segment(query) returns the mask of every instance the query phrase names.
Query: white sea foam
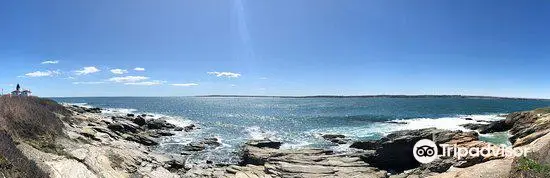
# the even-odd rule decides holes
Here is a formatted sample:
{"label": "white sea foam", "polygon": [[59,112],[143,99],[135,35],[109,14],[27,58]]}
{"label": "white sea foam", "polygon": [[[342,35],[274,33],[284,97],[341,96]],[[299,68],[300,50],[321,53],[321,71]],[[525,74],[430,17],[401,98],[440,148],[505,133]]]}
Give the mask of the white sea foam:
{"label": "white sea foam", "polygon": [[[488,115],[462,115],[455,117],[430,118],[422,118],[408,119],[396,120],[390,121],[398,123],[391,126],[384,128],[388,131],[382,133],[388,134],[394,131],[401,130],[421,129],[433,127],[441,129],[469,131],[470,130],[460,126],[462,125],[471,123],[480,124],[490,124],[486,121],[492,121],[504,119],[504,117],[502,117],[497,114],[492,114]],[[471,118],[471,120],[464,119],[466,118]]]}
{"label": "white sea foam", "polygon": [[92,108],[92,106],[90,105],[87,104],[89,103],[60,103],[61,105],[66,106],[71,106],[75,105],[73,106],[78,106],[86,108]]}
{"label": "white sea foam", "polygon": [[[387,135],[393,132],[403,130],[409,130],[429,128],[434,127],[439,129],[454,130],[471,131],[461,126],[462,125],[470,123],[481,124],[489,124],[488,121],[492,121],[504,119],[505,118],[498,114],[489,114],[487,115],[458,115],[454,117],[430,118],[423,118],[405,119],[393,120],[386,122],[375,122],[371,124],[359,126],[355,126],[337,127],[313,129],[306,133],[320,140],[321,139],[320,135],[325,134],[341,134],[351,138],[364,138],[382,136]],[[464,118],[472,118],[470,120]]]}
{"label": "white sea foam", "polygon": [[281,145],[280,149],[297,149],[306,147],[312,144],[312,142],[303,140],[301,141],[296,141],[292,143],[288,143],[286,142]]}
{"label": "white sea foam", "polygon": [[106,108],[102,110],[102,113],[106,114],[123,115],[127,114],[134,113],[138,110],[135,109],[127,108]]}
{"label": "white sea foam", "polygon": [[277,139],[276,134],[277,136],[277,132],[271,131],[266,131],[257,126],[254,126],[246,128],[246,131],[251,139],[254,140],[273,139]]}

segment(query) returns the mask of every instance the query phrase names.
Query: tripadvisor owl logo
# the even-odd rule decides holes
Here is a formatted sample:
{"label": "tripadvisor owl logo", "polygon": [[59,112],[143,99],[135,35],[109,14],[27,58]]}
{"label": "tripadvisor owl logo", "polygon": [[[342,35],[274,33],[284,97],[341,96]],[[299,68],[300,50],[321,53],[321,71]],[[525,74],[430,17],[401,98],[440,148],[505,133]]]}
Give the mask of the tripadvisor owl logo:
{"label": "tripadvisor owl logo", "polygon": [[431,162],[435,160],[438,156],[437,151],[438,151],[436,143],[435,144],[432,140],[426,139],[422,139],[415,144],[413,148],[413,154],[415,158],[418,162],[426,164]]}
{"label": "tripadvisor owl logo", "polygon": [[[440,156],[445,157],[454,157],[460,160],[467,157],[517,157],[526,156],[529,151],[528,148],[524,148],[520,147],[514,148],[506,145],[502,145],[498,146],[492,144],[488,144],[482,147],[461,147],[457,145],[443,144],[436,145],[434,141],[427,139],[424,139],[417,141],[413,148],[413,153],[414,157],[418,162],[426,164],[432,162]],[[442,153],[438,154],[438,148],[441,148]]]}

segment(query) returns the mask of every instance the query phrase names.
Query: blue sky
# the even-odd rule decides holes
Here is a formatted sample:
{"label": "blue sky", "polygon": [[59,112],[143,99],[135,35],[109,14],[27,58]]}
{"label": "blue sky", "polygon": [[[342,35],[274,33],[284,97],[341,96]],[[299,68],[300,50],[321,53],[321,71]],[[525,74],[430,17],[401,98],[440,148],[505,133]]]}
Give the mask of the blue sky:
{"label": "blue sky", "polygon": [[482,1],[410,0],[351,0],[341,1],[319,0],[287,0],[267,1],[233,0],[228,1],[214,0],[187,1],[179,0],[152,1],[144,0],[99,0],[95,1],[73,0],[3,0],[0,4],[0,87],[9,91],[17,82],[41,96],[182,96],[212,94],[293,95],[439,94],[456,94],[550,98],[549,68],[550,64],[550,1],[516,1],[488,0]]}

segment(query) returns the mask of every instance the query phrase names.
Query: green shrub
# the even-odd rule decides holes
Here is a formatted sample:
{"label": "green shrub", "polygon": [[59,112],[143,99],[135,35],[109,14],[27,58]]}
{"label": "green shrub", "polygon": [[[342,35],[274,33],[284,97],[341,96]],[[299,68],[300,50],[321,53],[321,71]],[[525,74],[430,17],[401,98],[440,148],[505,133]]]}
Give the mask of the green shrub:
{"label": "green shrub", "polygon": [[534,160],[524,157],[523,157],[519,159],[517,163],[517,167],[519,170],[526,171],[532,171],[536,173],[548,176],[550,176],[550,165],[545,164],[541,164]]}

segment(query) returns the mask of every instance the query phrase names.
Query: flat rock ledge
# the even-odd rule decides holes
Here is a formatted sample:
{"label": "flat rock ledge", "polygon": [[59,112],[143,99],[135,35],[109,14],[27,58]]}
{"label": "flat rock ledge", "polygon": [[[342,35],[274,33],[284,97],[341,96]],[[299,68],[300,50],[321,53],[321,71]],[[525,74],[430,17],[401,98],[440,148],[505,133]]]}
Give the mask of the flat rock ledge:
{"label": "flat rock ledge", "polygon": [[184,177],[237,177],[241,178],[272,177],[286,177],[290,178],[299,177],[353,177],[376,178],[382,178],[387,177],[387,172],[373,167],[361,160],[361,155],[365,154],[365,151],[359,150],[349,153],[335,153],[329,150],[317,149],[298,149],[294,150],[288,149],[278,149],[281,143],[279,142],[264,140],[254,140],[248,142],[243,148],[243,162],[239,165],[230,165],[226,167],[192,169],[187,172]]}

